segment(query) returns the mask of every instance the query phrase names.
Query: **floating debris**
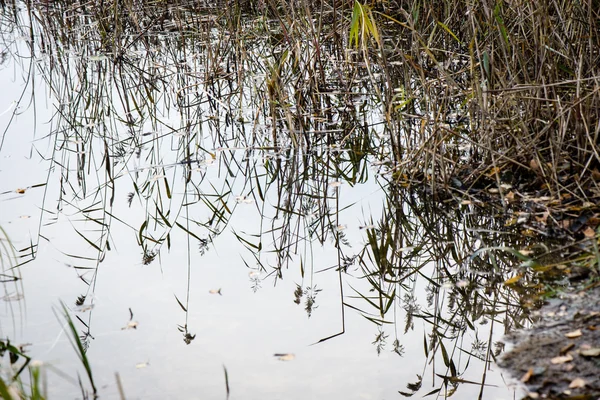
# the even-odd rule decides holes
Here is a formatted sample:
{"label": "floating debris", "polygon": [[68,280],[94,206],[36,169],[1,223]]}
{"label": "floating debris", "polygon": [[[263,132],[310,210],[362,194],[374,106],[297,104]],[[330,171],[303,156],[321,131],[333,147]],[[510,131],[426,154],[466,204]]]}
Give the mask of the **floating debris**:
{"label": "floating debris", "polygon": [[17,301],[19,301],[23,299],[24,297],[24,295],[20,293],[16,293],[12,294],[6,294],[5,296],[1,297],[1,300],[8,302]]}
{"label": "floating debris", "polygon": [[254,202],[254,200],[253,199],[246,196],[244,196],[240,195],[242,196],[237,196],[235,199],[238,204],[242,203],[246,204],[250,204]]}
{"label": "floating debris", "polygon": [[89,311],[90,311],[94,308],[94,304],[89,304],[87,305],[82,305],[75,308],[74,311],[83,313]]}
{"label": "floating debris", "polygon": [[221,288],[217,289],[213,289],[209,290],[209,293],[212,294],[217,294],[222,296]]}
{"label": "floating debris", "polygon": [[140,324],[136,321],[129,321],[127,325],[121,328],[121,330],[137,329],[137,326]]}
{"label": "floating debris", "polygon": [[295,359],[295,354],[291,353],[276,353],[275,352],[274,357],[277,357],[278,360],[283,361],[291,361]]}

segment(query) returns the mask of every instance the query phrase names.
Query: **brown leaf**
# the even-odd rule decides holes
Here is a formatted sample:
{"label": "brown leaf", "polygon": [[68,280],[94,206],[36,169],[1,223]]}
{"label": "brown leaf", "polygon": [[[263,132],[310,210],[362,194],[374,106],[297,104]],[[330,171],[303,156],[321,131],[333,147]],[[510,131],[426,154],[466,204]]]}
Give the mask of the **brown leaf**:
{"label": "brown leaf", "polygon": [[583,232],[586,238],[591,238],[595,237],[595,230],[588,226]]}
{"label": "brown leaf", "polygon": [[551,359],[551,363],[556,365],[557,364],[563,364],[569,362],[573,360],[573,358],[570,354],[566,354],[568,355],[555,357]]}
{"label": "brown leaf", "polygon": [[531,159],[529,163],[529,165],[532,171],[537,174],[541,174],[542,171],[540,165],[537,161],[536,159]]}
{"label": "brown leaf", "polygon": [[537,222],[544,224],[547,224],[547,220],[549,216],[549,212],[547,211],[545,212],[543,212],[541,216],[537,216],[534,218],[538,221]]}
{"label": "brown leaf", "polygon": [[498,174],[502,170],[498,167],[494,167],[492,168],[485,174],[489,177],[493,177]]}
{"label": "brown leaf", "polygon": [[563,355],[565,354],[575,346],[574,342],[569,344],[560,349],[560,354]]}
{"label": "brown leaf", "polygon": [[580,337],[581,335],[582,337],[582,333],[581,329],[577,329],[577,330],[570,332],[566,333],[565,336],[566,337],[571,339]]}
{"label": "brown leaf", "polygon": [[533,368],[531,368],[521,377],[520,381],[524,383],[527,383],[533,374]]}
{"label": "brown leaf", "polygon": [[586,383],[583,379],[579,378],[575,378],[569,385],[569,388],[572,389],[579,388],[583,388],[586,384]]}
{"label": "brown leaf", "polygon": [[19,194],[24,194],[26,191],[26,189],[20,188],[19,188],[14,191]]}
{"label": "brown leaf", "polygon": [[511,191],[505,195],[505,200],[510,203],[511,203],[515,201],[515,193],[512,191]]}

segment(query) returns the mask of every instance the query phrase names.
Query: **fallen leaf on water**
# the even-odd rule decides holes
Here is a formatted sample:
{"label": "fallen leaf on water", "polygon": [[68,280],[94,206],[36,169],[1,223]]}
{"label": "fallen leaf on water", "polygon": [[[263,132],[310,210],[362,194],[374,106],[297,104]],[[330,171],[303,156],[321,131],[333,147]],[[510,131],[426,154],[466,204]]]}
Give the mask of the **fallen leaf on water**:
{"label": "fallen leaf on water", "polygon": [[527,383],[533,374],[533,368],[531,368],[521,377],[520,381],[524,383]]}
{"label": "fallen leaf on water", "polygon": [[570,338],[576,338],[582,336],[582,332],[581,329],[578,329],[578,330],[570,332],[565,334],[565,337]]}
{"label": "fallen leaf on water", "polygon": [[138,324],[139,326],[138,322],[134,321],[130,321],[126,326],[121,328],[121,330],[136,329],[137,329]]}
{"label": "fallen leaf on water", "polygon": [[290,361],[294,359],[295,359],[295,355],[292,353],[277,353],[273,355],[279,359],[277,360],[284,361]]}
{"label": "fallen leaf on water", "polygon": [[551,363],[556,365],[557,364],[563,364],[567,362],[569,362],[573,360],[573,358],[570,354],[566,354],[568,355],[555,357],[551,359]]}
{"label": "fallen leaf on water", "polygon": [[213,289],[209,290],[209,293],[212,294],[217,294],[222,295],[221,288],[217,289]]}
{"label": "fallen leaf on water", "polygon": [[575,378],[569,385],[570,390],[571,389],[580,388],[585,387],[586,383],[583,379],[579,378]]}
{"label": "fallen leaf on water", "polygon": [[94,304],[88,304],[90,305],[85,305],[79,306],[74,310],[77,312],[86,312],[91,310],[94,308]]}
{"label": "fallen leaf on water", "polygon": [[243,203],[244,204],[250,204],[254,202],[254,200],[253,199],[246,196],[240,195],[235,198],[236,202],[239,204]]}
{"label": "fallen leaf on water", "polygon": [[596,357],[600,356],[600,348],[596,347],[598,348],[593,348],[582,350],[581,349],[579,353],[583,356],[588,357]]}
{"label": "fallen leaf on water", "polygon": [[359,229],[375,229],[376,227],[377,226],[371,224],[369,225],[359,226]]}

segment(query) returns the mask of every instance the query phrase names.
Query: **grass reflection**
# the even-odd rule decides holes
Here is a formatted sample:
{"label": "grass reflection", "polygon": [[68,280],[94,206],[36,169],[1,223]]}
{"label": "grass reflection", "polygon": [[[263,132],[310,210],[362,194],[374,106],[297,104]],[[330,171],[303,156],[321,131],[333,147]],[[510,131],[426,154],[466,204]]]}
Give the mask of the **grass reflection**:
{"label": "grass reflection", "polygon": [[[413,61],[418,78],[390,63],[369,64],[369,59],[384,61],[384,55],[363,47],[362,58],[350,50],[335,28],[343,23],[343,9],[317,13],[307,4],[288,13],[279,2],[237,3],[223,12],[193,2],[171,3],[107,2],[104,7],[58,1],[50,3],[2,4],[2,36],[12,62],[19,66],[27,84],[18,106],[39,95],[32,79],[41,79],[50,95],[49,103],[54,110],[49,133],[33,144],[48,168],[47,187],[57,188],[57,198],[44,195],[36,238],[17,254],[20,266],[35,259],[46,230],[66,219],[72,231],[67,235],[87,250],[63,255],[86,285],[75,304],[89,307],[88,320],[68,321],[91,384],[96,393],[85,351],[91,345],[96,285],[105,256],[116,247],[112,234],[116,229],[127,231],[138,242],[141,265],[162,265],[162,258],[173,247],[186,247],[186,293],[175,293],[174,303],[183,316],[177,328],[187,346],[197,337],[191,322],[192,255],[203,256],[224,233],[234,230],[255,291],[265,282],[275,284],[289,273],[299,280],[292,297],[310,316],[316,313],[320,292],[319,271],[338,275],[341,330],[319,340],[321,344],[346,332],[345,313],[349,308],[374,323],[376,353],[391,351],[403,358],[407,336],[423,327],[421,370],[416,381],[399,390],[405,396],[428,394],[452,395],[460,385],[477,384],[484,392],[488,367],[502,349],[495,341],[498,334],[528,324],[526,303],[538,290],[535,273],[528,269],[516,286],[505,285],[519,260],[511,253],[481,249],[503,246],[518,248],[528,245],[527,240],[508,236],[499,220],[455,198],[445,198],[399,186],[396,178],[422,174],[430,166],[440,169],[447,160],[420,147],[426,124],[415,116],[431,106],[424,98],[419,105],[418,82],[427,82],[427,59]],[[344,189],[375,181],[385,198],[380,215],[369,213],[362,222],[364,246],[355,248],[344,217],[353,206],[344,200]],[[234,214],[257,215],[257,228],[251,231],[237,231],[232,225]],[[422,158],[421,172],[408,171],[401,162],[407,148]],[[317,250],[325,246],[335,249],[335,264],[323,267],[315,258]],[[434,141],[442,148],[447,138],[442,130],[434,130]],[[433,380],[434,390],[422,388],[425,373]],[[392,119],[390,111],[398,100],[401,117]],[[422,86],[431,91],[444,90],[439,82]],[[405,89],[393,93],[393,85],[403,79]],[[251,12],[266,8],[268,17]],[[442,92],[443,106],[453,107]],[[479,360],[477,373],[467,370]]]}

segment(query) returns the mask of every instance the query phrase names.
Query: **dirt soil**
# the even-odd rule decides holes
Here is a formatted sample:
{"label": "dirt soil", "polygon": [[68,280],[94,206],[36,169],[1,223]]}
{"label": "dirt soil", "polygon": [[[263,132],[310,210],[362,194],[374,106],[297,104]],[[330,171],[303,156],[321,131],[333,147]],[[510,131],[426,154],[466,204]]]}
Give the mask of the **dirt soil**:
{"label": "dirt soil", "polygon": [[556,299],[552,299],[538,311],[540,319],[532,329],[511,334],[505,340],[515,346],[498,361],[500,366],[506,369],[517,379],[521,380],[529,392],[527,399],[600,399],[600,286],[576,293],[564,295]]}

